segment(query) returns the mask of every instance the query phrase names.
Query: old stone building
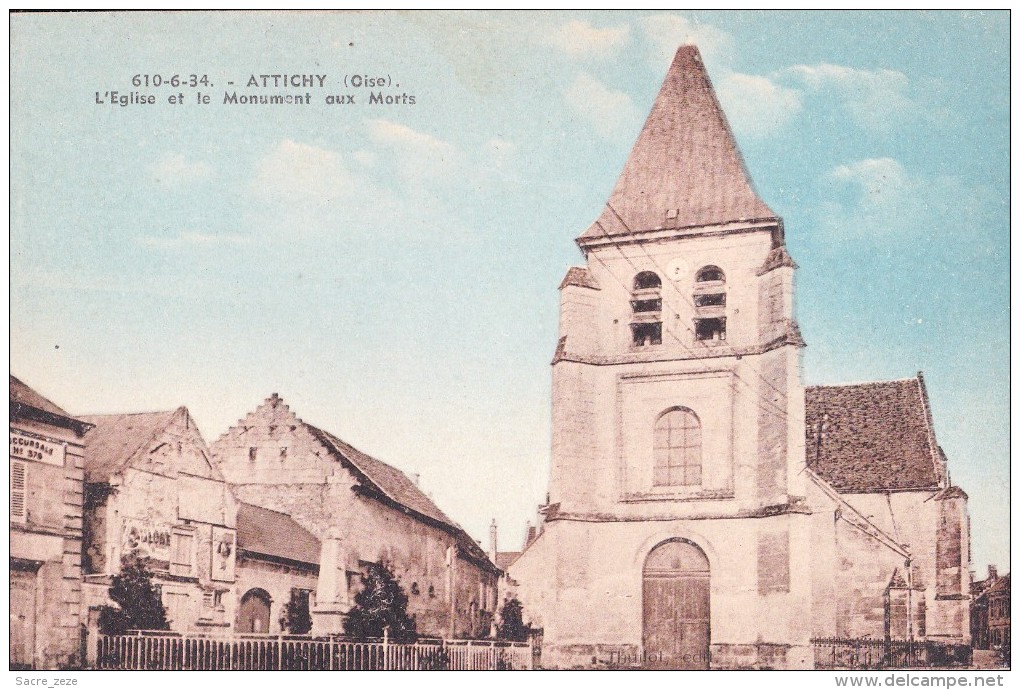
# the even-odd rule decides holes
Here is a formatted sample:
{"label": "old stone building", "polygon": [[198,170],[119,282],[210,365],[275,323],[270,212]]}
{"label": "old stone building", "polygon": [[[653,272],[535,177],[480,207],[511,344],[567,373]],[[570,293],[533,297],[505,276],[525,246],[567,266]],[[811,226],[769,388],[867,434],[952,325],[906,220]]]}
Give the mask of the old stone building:
{"label": "old stone building", "polygon": [[[816,569],[816,636],[855,637],[877,636],[888,614],[891,638],[968,642],[969,573],[970,551],[966,493],[949,482],[946,458],[936,441],[923,376],[919,374],[914,379],[806,388],[806,463],[813,481],[825,492],[838,492],[833,501],[842,502],[865,521],[855,535],[840,503],[836,530],[820,529],[812,544],[815,554],[831,551],[838,564],[830,577],[828,569]],[[828,509],[824,499],[812,508],[823,515]]]}
{"label": "old stone building", "polygon": [[1011,643],[1011,574],[999,576],[996,566],[989,566],[987,579],[973,582],[971,586],[972,599],[971,606],[971,630],[974,649],[989,650],[1009,650]]}
{"label": "old stone building", "polygon": [[216,467],[211,463],[209,450],[186,407],[171,411],[134,414],[82,416],[95,427],[85,437],[85,538],[84,542],[85,604],[91,631],[97,630],[99,607],[110,603],[107,595],[111,577],[120,571],[122,557],[136,551],[150,561],[172,631],[229,631],[234,624],[237,545],[236,523],[237,503]]}
{"label": "old stone building", "polygon": [[286,515],[321,541],[318,577],[312,598],[313,635],[342,632],[344,615],[350,610],[363,571],[370,563],[386,563],[393,568],[409,598],[409,612],[415,617],[419,633],[436,636],[472,636],[488,634],[495,609],[497,570],[480,547],[404,473],[361,452],[327,432],[300,420],[275,393],[210,446],[214,460],[240,501]]}
{"label": "old stone building", "polygon": [[83,437],[90,425],[73,417],[13,376],[9,378],[10,404],[10,495],[10,669],[51,669],[76,667],[80,662],[80,635],[83,466]]}
{"label": "old stone building", "polygon": [[310,617],[314,605],[319,569],[321,542],[287,514],[240,502],[237,517],[238,553],[237,558],[237,594],[239,603],[237,615],[236,631],[240,633],[306,633],[310,630],[296,630],[292,621],[287,620],[288,607],[292,603]]}
{"label": "old stone building", "polygon": [[966,575],[969,563],[966,494],[950,484],[944,457],[936,442],[922,378],[852,386],[805,388],[800,379],[802,339],[794,317],[794,263],[786,249],[784,224],[755,191],[696,48],[681,47],[604,210],[577,241],[587,263],[570,269],[561,284],[560,335],[552,365],[552,467],[542,529],[509,568],[527,613],[544,631],[543,664],[556,668],[597,663],[675,668],[811,668],[813,637],[936,638],[964,642],[968,640]]}

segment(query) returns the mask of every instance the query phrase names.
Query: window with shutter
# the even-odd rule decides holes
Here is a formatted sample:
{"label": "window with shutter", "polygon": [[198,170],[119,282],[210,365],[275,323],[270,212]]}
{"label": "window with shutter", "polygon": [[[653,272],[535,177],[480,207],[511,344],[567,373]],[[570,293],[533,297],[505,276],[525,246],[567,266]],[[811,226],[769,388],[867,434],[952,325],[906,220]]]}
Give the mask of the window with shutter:
{"label": "window with shutter", "polygon": [[175,531],[173,534],[174,540],[172,554],[171,573],[175,575],[188,576],[193,576],[194,534],[179,532]]}
{"label": "window with shutter", "polygon": [[11,522],[25,524],[27,519],[27,470],[26,463],[18,461],[11,461],[10,482],[10,516]]}

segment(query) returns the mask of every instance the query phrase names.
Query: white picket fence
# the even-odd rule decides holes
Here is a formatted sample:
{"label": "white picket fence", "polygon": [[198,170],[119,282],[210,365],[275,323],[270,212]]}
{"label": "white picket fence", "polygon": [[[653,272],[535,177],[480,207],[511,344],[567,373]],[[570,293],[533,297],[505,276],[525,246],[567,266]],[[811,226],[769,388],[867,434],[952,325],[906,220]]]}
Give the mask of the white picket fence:
{"label": "white picket fence", "polygon": [[529,670],[533,668],[532,645],[528,643],[468,640],[423,640],[409,644],[392,643],[385,640],[365,642],[336,638],[313,638],[302,636],[272,636],[250,635],[212,636],[151,632],[140,632],[134,634],[111,636],[100,635],[97,641],[95,668],[105,670]]}

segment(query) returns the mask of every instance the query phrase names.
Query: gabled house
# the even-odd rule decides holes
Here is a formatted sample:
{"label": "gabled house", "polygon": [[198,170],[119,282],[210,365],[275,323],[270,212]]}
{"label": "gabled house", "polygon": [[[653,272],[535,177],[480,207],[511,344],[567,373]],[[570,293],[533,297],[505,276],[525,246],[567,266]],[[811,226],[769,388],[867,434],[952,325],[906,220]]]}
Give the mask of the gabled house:
{"label": "gabled house", "polygon": [[9,416],[10,618],[10,669],[42,669],[73,668],[81,664],[79,638],[81,591],[83,437],[92,425],[75,418],[12,375],[9,381],[10,401]]}
{"label": "gabled house", "polygon": [[487,635],[496,609],[496,585],[498,570],[482,549],[403,472],[360,451],[331,434],[298,418],[275,393],[213,443],[211,449],[214,461],[238,498],[245,503],[287,515],[321,542],[318,578],[311,608],[314,634],[340,633],[359,586],[361,575],[371,563],[391,566],[409,598],[409,609],[421,634],[447,637]]}
{"label": "gabled house", "polygon": [[1011,643],[1011,574],[999,576],[995,566],[989,566],[988,578],[972,583],[971,588],[971,626],[973,645],[975,649],[988,650],[1009,650]]}
{"label": "gabled house", "polygon": [[309,618],[314,604],[318,578],[321,542],[287,514],[242,502],[238,504],[237,527],[238,546],[237,561],[237,579],[238,605],[236,633],[287,633],[304,634],[310,630],[295,630],[294,621],[288,619],[291,609],[301,609],[298,618]]}
{"label": "gabled house", "polygon": [[218,470],[211,462],[208,448],[186,407],[170,411],[134,414],[88,415],[81,418],[94,426],[85,439],[85,529],[84,542],[85,606],[92,629],[97,625],[98,607],[109,603],[107,593],[111,577],[119,572],[123,557],[134,552],[146,558],[159,586],[172,630],[180,632],[230,630],[234,622],[237,538],[236,531],[237,503]]}

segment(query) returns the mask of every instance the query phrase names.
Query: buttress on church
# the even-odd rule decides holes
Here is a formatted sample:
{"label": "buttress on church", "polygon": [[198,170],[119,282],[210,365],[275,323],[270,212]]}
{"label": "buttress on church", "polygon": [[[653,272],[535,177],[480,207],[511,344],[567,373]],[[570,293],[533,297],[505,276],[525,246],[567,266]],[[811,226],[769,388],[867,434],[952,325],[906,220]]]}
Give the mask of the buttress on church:
{"label": "buttress on church", "polygon": [[814,638],[933,640],[969,644],[969,530],[966,493],[951,484],[945,457],[936,440],[923,377],[850,385],[804,387],[799,370],[803,341],[794,317],[794,262],[786,249],[783,222],[756,193],[696,47],[680,47],[615,187],[597,220],[577,238],[586,265],[570,268],[560,286],[560,335],[552,364],[552,457],[549,490],[539,533],[508,568],[528,617],[544,631],[542,658],[544,667],[589,667],[595,663],[671,668],[812,668]]}

